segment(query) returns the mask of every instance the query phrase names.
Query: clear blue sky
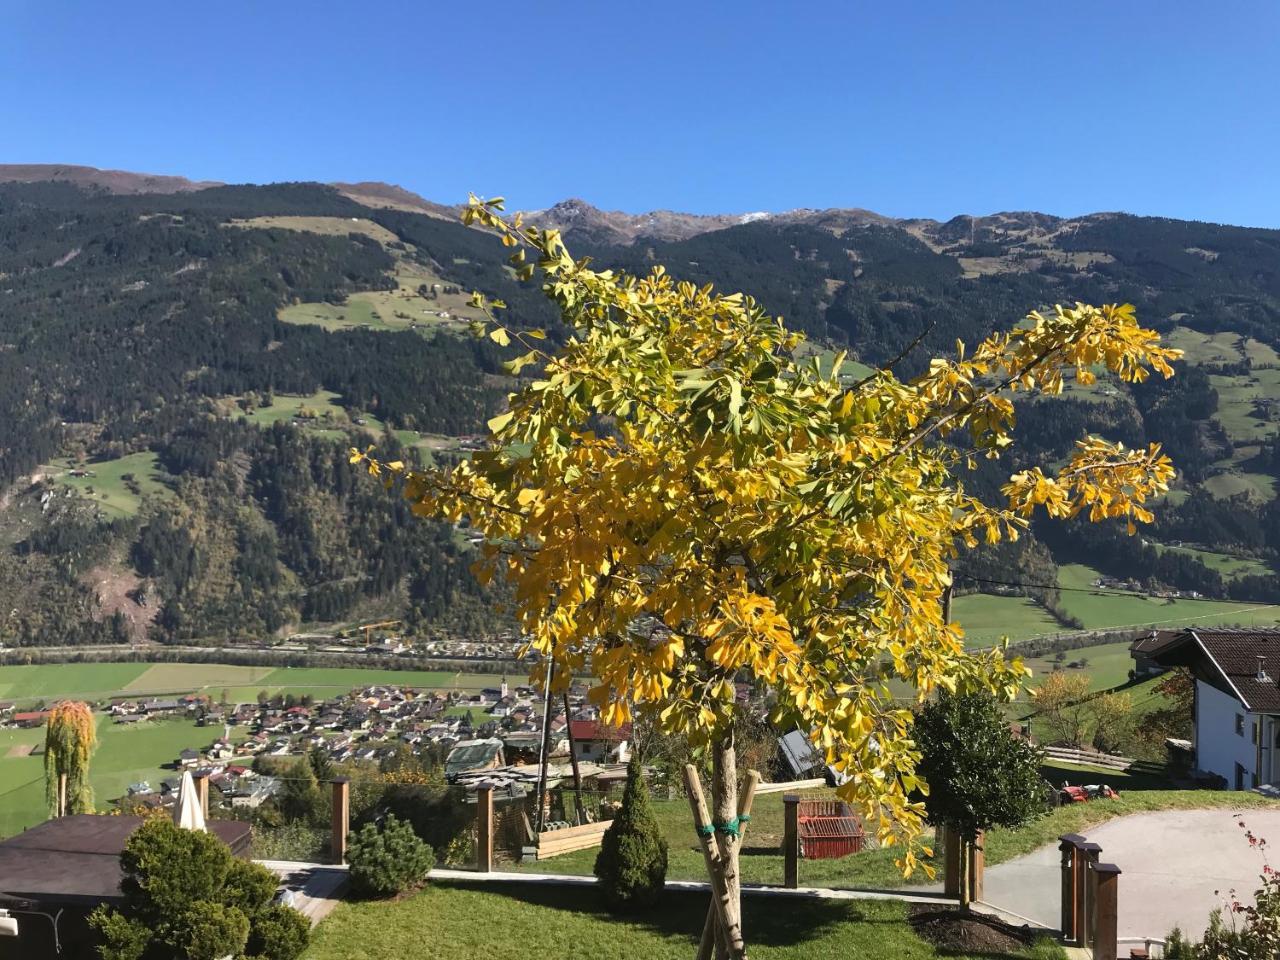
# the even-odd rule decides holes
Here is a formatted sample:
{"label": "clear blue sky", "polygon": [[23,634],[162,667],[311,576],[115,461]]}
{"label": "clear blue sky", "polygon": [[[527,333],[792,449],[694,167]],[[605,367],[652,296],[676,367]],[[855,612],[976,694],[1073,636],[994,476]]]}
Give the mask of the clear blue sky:
{"label": "clear blue sky", "polygon": [[610,209],[720,212],[859,205],[891,215],[937,217],[1023,208],[1068,215],[1110,209],[1280,228],[1280,3],[1161,0],[970,2],[631,2],[547,3],[230,0],[197,3],[81,0],[0,0],[0,161],[67,162],[231,181],[378,179],[398,183],[436,200],[456,203],[471,189],[533,209],[573,195]]}

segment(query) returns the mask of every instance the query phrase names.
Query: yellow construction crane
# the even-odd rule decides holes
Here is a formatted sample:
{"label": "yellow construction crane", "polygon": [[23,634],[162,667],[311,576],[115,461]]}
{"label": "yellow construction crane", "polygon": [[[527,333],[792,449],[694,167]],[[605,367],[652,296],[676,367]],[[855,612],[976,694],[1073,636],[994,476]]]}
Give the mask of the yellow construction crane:
{"label": "yellow construction crane", "polygon": [[380,622],[362,625],[359,629],[364,631],[365,645],[370,646],[372,639],[372,632],[376,629],[400,625],[402,620],[389,620]]}

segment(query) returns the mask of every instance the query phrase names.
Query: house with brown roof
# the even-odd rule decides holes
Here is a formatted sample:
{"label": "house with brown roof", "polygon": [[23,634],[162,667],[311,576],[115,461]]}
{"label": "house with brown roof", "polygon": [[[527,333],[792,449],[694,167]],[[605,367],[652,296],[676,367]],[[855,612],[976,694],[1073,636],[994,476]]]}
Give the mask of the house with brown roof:
{"label": "house with brown roof", "polygon": [[1159,668],[1188,667],[1195,680],[1195,764],[1199,770],[1222,777],[1229,788],[1239,790],[1280,783],[1280,629],[1248,629],[1240,630],[1191,628],[1139,639],[1141,654]]}

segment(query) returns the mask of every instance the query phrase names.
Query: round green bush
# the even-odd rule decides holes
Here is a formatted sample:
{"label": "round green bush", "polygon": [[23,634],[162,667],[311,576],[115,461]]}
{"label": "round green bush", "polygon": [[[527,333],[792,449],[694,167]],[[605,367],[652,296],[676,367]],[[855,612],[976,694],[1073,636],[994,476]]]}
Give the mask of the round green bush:
{"label": "round green bush", "polygon": [[637,910],[653,905],[663,890],[668,863],[668,847],[650,807],[649,793],[637,766],[634,761],[629,770],[621,808],[605,834],[595,862],[594,871],[609,907],[619,912]]}
{"label": "round green bush", "polygon": [[380,830],[375,823],[367,824],[351,836],[348,849],[348,858],[352,890],[359,895],[369,897],[385,897],[395,895],[410,886],[423,880],[433,865],[434,855],[431,847],[420,839],[409,824],[390,814]]}
{"label": "round green bush", "polygon": [[250,957],[274,960],[293,960],[301,955],[309,942],[310,924],[306,917],[293,908],[279,904],[274,904],[261,910],[254,919],[245,953]]}

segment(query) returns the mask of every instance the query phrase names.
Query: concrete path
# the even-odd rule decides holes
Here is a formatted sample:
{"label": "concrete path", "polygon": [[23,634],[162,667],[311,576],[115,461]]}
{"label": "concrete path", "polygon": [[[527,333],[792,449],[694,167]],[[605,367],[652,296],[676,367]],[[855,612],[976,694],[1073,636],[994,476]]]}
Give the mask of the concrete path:
{"label": "concrete path", "polygon": [[348,882],[348,871],[346,866],[302,862],[261,860],[255,861],[280,876],[282,887],[291,891],[291,906],[307,917],[313,928],[331,912],[345,893]]}
{"label": "concrete path", "polygon": [[[1259,852],[1250,848],[1232,810],[1224,809],[1158,812],[1124,817],[1085,831],[1088,839],[1102,846],[1101,860],[1119,865],[1119,937],[1124,938],[1164,937],[1176,925],[1189,935],[1201,936],[1211,911],[1222,905],[1227,892],[1233,888],[1250,903],[1265,861]],[[986,868],[984,901],[1053,929],[1060,923],[1060,855],[1055,843],[1010,862]],[[1251,832],[1273,844],[1272,862],[1280,866],[1280,810],[1251,809],[1241,812]]]}

